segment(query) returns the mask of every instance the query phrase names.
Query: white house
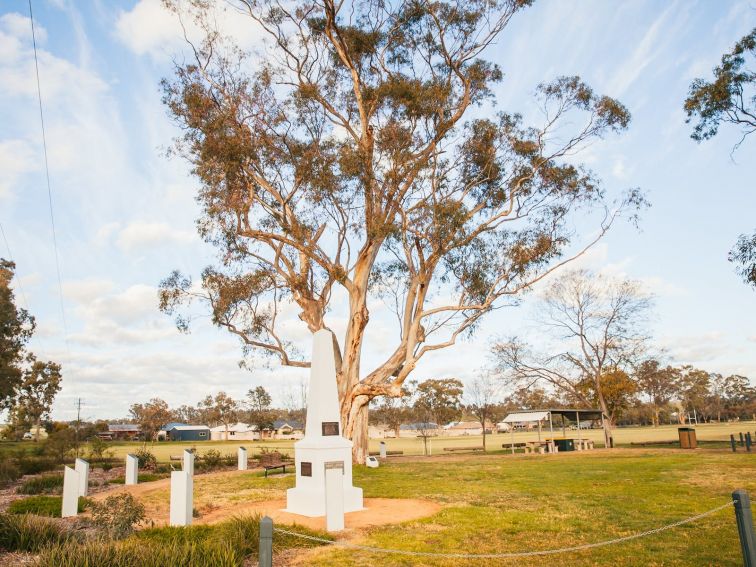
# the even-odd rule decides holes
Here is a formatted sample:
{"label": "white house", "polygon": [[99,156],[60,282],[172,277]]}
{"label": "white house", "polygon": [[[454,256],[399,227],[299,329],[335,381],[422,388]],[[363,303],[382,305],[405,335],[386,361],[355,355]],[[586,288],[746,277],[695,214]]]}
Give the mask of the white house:
{"label": "white house", "polygon": [[275,439],[292,439],[296,440],[304,438],[304,428],[302,424],[296,421],[276,420],[273,424],[273,435]]}
{"label": "white house", "polygon": [[[260,439],[259,431],[257,432],[256,427],[245,423],[238,422],[238,423],[228,425],[228,441],[243,440],[256,440]],[[210,429],[211,435],[211,440],[226,441],[226,426],[222,425],[219,425]]]}
{"label": "white house", "polygon": [[[468,421],[463,421],[461,422],[454,422],[444,427],[444,434],[450,436],[482,435],[483,431],[480,422]],[[494,427],[489,423],[486,430],[491,431]]]}
{"label": "white house", "polygon": [[375,425],[369,425],[368,430],[368,437],[372,439],[396,438],[396,431],[392,428],[385,424],[377,424]]}

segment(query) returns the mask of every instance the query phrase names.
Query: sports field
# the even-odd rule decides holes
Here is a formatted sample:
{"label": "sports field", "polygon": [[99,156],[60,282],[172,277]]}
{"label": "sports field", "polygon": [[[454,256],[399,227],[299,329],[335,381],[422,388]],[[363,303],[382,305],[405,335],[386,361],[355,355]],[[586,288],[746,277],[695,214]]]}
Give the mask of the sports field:
{"label": "sports field", "polygon": [[[248,448],[252,454],[257,454],[264,449],[292,453],[294,441],[282,440],[265,440],[261,441],[159,442],[149,443],[150,450],[155,454],[159,461],[168,461],[171,455],[179,456],[183,449],[196,447],[200,453],[215,448],[223,453],[235,454],[237,446],[243,445]],[[668,441],[676,443],[678,438],[677,425],[665,425],[657,428],[642,427],[616,428],[613,433],[616,446],[631,446],[631,443],[650,443]],[[697,439],[706,443],[715,442],[722,447],[726,447],[730,434],[750,431],[756,441],[756,422],[740,422],[739,423],[703,424],[696,426]],[[455,437],[431,437],[430,446],[432,454],[443,454],[445,448],[482,446],[482,435]],[[390,438],[385,440],[388,451],[402,451],[406,455],[423,455],[423,441],[419,438]],[[487,446],[489,451],[502,451],[502,444],[511,442],[512,437],[510,433],[487,435]],[[120,458],[140,447],[144,443],[114,443],[110,446],[114,456]],[[603,445],[603,432],[599,429],[579,431],[581,438],[593,439],[597,447]],[[538,440],[538,431],[534,431],[517,431],[514,435],[515,442]],[[378,451],[380,440],[374,439],[370,441],[370,451]],[[566,429],[565,433],[567,437],[578,437],[578,431]],[[555,437],[562,437],[562,429],[554,429]],[[547,429],[540,432],[543,438],[549,437],[549,433]]]}

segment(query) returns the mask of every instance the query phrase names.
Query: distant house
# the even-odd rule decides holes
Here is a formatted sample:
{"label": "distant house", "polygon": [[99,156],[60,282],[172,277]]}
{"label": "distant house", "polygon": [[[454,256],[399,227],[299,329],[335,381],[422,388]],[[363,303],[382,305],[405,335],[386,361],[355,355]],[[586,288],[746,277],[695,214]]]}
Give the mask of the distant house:
{"label": "distant house", "polygon": [[369,425],[368,430],[368,437],[373,439],[396,438],[396,431],[392,428],[385,424],[377,424],[373,425]]}
{"label": "distant house", "polygon": [[[480,422],[466,421],[454,422],[444,427],[444,431],[445,435],[452,436],[482,435],[483,429]],[[487,423],[486,431],[490,433],[494,427],[492,423]]]}
{"label": "distant house", "polygon": [[[261,438],[255,426],[239,422],[228,426],[228,441],[241,440],[257,440]],[[220,425],[210,429],[210,436],[211,440],[226,440],[226,426]]]}
{"label": "distant house", "polygon": [[442,430],[438,424],[430,422],[423,422],[421,423],[416,423],[404,424],[400,426],[400,437],[438,436]]}
{"label": "distant house", "polygon": [[139,438],[141,434],[141,429],[139,425],[135,424],[108,424],[108,430],[99,432],[97,433],[97,437],[104,440],[134,440]]}
{"label": "distant house", "polygon": [[210,428],[205,425],[193,425],[181,423],[168,423],[158,433],[158,440],[183,441],[206,441],[210,440]]}
{"label": "distant house", "polygon": [[273,424],[272,434],[275,439],[302,439],[304,436],[304,428],[301,422],[291,420],[276,420]]}

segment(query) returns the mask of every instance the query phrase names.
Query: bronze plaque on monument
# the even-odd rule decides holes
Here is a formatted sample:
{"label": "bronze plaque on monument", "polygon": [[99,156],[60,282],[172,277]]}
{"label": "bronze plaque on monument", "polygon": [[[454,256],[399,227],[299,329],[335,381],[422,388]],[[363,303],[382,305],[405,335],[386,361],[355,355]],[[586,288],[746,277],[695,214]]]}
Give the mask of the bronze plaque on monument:
{"label": "bronze plaque on monument", "polygon": [[301,462],[301,476],[305,477],[311,477],[312,475],[312,463],[310,462]]}
{"label": "bronze plaque on monument", "polygon": [[339,422],[322,422],[322,436],[339,436]]}

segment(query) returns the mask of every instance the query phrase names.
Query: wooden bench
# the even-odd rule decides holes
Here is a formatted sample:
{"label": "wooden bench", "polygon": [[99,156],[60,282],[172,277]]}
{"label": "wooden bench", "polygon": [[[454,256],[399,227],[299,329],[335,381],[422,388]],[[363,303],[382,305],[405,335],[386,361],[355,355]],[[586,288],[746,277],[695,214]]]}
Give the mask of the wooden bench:
{"label": "wooden bench", "polygon": [[477,446],[473,447],[447,447],[442,450],[449,452],[470,451],[483,451],[485,447],[481,446]]}
{"label": "wooden bench", "polygon": [[502,448],[512,450],[513,453],[515,449],[522,448],[526,453],[530,453],[531,449],[525,442],[519,442],[515,443],[506,443],[502,444]]}
{"label": "wooden bench", "polygon": [[275,452],[277,453],[264,454],[260,455],[260,464],[264,471],[264,476],[267,478],[269,470],[273,470],[282,469],[282,473],[286,474],[286,467],[295,464],[290,461],[284,461],[282,454]]}
{"label": "wooden bench", "polygon": [[182,461],[183,459],[184,458],[180,455],[170,455],[169,458],[170,461]]}
{"label": "wooden bench", "polygon": [[[390,451],[386,451],[386,455],[388,456],[392,456],[403,455],[404,452],[401,450],[394,450]],[[376,451],[377,452],[370,452],[369,455],[372,456],[380,456],[380,452]]]}

